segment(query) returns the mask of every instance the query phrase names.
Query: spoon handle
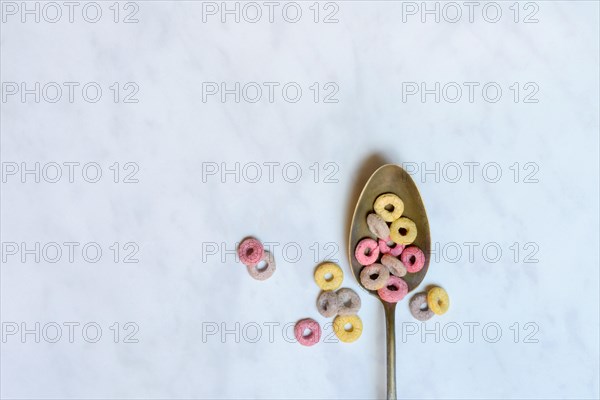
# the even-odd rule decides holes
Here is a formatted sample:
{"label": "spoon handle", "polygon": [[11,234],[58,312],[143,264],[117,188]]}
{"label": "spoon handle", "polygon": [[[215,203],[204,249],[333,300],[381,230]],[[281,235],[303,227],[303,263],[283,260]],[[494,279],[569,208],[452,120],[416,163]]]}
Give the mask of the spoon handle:
{"label": "spoon handle", "polygon": [[386,326],[387,359],[387,400],[396,400],[396,363],[395,328],[395,313],[396,303],[391,303],[383,302],[385,312]]}

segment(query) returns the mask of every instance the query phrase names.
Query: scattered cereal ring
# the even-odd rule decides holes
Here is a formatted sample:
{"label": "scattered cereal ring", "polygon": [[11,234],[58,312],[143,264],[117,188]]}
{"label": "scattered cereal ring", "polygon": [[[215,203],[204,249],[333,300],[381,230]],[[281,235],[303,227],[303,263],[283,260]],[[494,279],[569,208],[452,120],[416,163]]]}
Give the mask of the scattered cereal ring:
{"label": "scattered cereal ring", "polygon": [[355,251],[355,256],[358,262],[362,265],[368,265],[372,264],[376,262],[379,256],[379,248],[378,243],[374,240],[370,238],[363,238],[357,245]]}
{"label": "scattered cereal ring", "polygon": [[363,268],[360,274],[360,280],[362,284],[366,289],[371,290],[376,290],[380,289],[385,286],[389,279],[390,275],[388,269],[381,264],[375,263],[370,265]]}
{"label": "scattered cereal ring", "polygon": [[[295,336],[298,342],[302,345],[307,346],[311,346],[319,342],[321,334],[321,329],[318,323],[314,319],[306,318],[308,319],[303,319],[297,322],[294,329]],[[305,330],[311,331],[305,335]]]}
{"label": "scattered cereal ring", "polygon": [[[390,254],[395,257],[399,256],[401,254],[405,247],[404,245],[395,243],[390,240],[392,239],[388,237],[386,240],[379,240],[379,245],[380,253],[383,254]],[[390,247],[390,242],[393,246],[394,247]]]}
{"label": "scattered cereal ring", "polygon": [[386,222],[384,221],[382,217],[375,213],[372,213],[367,216],[367,224],[369,229],[377,238],[381,239],[385,239],[389,237],[390,233],[390,229]]}
{"label": "scattered cereal ring", "polygon": [[441,315],[446,313],[449,307],[449,298],[447,292],[442,288],[438,287],[434,287],[428,291],[427,296],[427,302],[430,309],[434,314]]}
{"label": "scattered cereal ring", "polygon": [[414,296],[410,299],[409,305],[410,311],[414,318],[420,321],[426,321],[430,319],[434,314],[432,310],[428,306],[427,297],[427,293],[419,293]]}
{"label": "scattered cereal ring", "polygon": [[264,248],[261,242],[256,239],[252,238],[245,238],[240,244],[238,248],[238,256],[241,262],[246,265],[252,265],[258,263],[263,258]]}
{"label": "scattered cereal ring", "polygon": [[328,318],[337,315],[339,308],[338,296],[336,292],[330,291],[324,291],[317,297],[317,309],[321,315]]}
{"label": "scattered cereal ring", "polygon": [[383,220],[387,222],[391,222],[396,220],[401,217],[404,210],[404,205],[402,201],[397,195],[390,193],[380,195],[375,201],[374,206],[375,212],[382,217]]}
{"label": "scattered cereal ring", "polygon": [[384,254],[381,259],[381,263],[388,268],[391,273],[399,277],[403,277],[407,273],[407,269],[404,265],[403,262],[389,254]]}
{"label": "scattered cereal ring", "polygon": [[408,292],[408,286],[406,282],[400,278],[393,275],[390,275],[389,279],[384,287],[380,288],[378,292],[379,297],[383,300],[390,303],[396,303],[404,298]]}
{"label": "scattered cereal ring", "polygon": [[[355,341],[362,335],[363,325],[361,319],[356,315],[339,315],[334,319],[333,324],[334,331],[337,337],[343,342],[350,343]],[[351,325],[350,329],[346,329],[347,324]]]}
{"label": "scattered cereal ring", "polygon": [[[336,264],[331,262],[326,262],[321,264],[317,267],[315,271],[314,276],[315,281],[320,288],[325,291],[334,290],[340,287],[343,279],[343,272],[341,268]],[[331,274],[331,277],[326,276]]]}
{"label": "scattered cereal ring", "polygon": [[410,219],[405,217],[401,217],[396,220],[391,224],[390,229],[390,237],[395,243],[405,245],[411,244],[415,240],[417,236],[417,228],[414,222]]}
{"label": "scattered cereal ring", "polygon": [[352,315],[357,314],[361,307],[361,300],[358,294],[353,290],[349,288],[342,288],[337,291],[337,297],[339,306],[338,315]]}
{"label": "scattered cereal ring", "polygon": [[[271,277],[274,273],[276,269],[276,263],[273,255],[268,251],[264,251],[261,260],[257,263],[252,265],[248,265],[247,268],[248,273],[256,280],[265,280]],[[265,266],[262,268],[260,268],[261,264],[264,260]]]}
{"label": "scattered cereal ring", "polygon": [[415,246],[409,246],[402,252],[401,256],[401,260],[404,265],[409,273],[414,273],[420,271],[423,267],[425,263],[425,257],[423,251],[419,247]]}

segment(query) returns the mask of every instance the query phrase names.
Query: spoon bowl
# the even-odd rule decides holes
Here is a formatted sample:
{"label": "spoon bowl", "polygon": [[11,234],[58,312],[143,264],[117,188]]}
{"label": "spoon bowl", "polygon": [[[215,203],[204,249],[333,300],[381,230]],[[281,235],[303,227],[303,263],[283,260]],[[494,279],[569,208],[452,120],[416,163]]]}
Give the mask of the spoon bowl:
{"label": "spoon bowl", "polygon": [[[418,246],[425,255],[425,264],[419,272],[406,274],[402,279],[407,283],[409,293],[418,287],[425,277],[429,266],[431,243],[429,225],[424,205],[417,187],[408,173],[398,165],[386,164],[377,169],[371,176],[365,185],[357,201],[350,228],[348,254],[349,260],[353,274],[362,288],[379,299],[377,292],[364,288],[360,281],[360,273],[363,266],[359,264],[354,255],[355,248],[360,240],[366,237],[375,238],[367,226],[367,215],[374,212],[373,204],[378,196],[385,193],[393,193],[402,199],[404,206],[403,217],[407,217],[415,222],[417,229],[417,236],[412,245]],[[386,319],[387,361],[387,399],[396,399],[395,370],[395,312],[396,304],[386,302],[380,299],[384,307]]]}

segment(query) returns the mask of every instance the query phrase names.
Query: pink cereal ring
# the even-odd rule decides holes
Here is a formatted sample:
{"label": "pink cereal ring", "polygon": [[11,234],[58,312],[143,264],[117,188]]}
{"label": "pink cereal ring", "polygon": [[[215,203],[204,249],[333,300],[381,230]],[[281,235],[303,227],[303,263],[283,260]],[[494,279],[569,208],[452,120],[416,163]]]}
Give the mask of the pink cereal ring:
{"label": "pink cereal ring", "polygon": [[[311,346],[319,342],[321,334],[321,329],[318,323],[314,319],[306,318],[308,319],[303,319],[297,322],[294,329],[295,336],[298,342],[302,345],[307,346]],[[311,331],[305,336],[305,330]]]}
{"label": "pink cereal ring", "polygon": [[389,237],[388,238],[387,240],[383,240],[379,239],[379,249],[381,254],[388,254],[388,253],[395,257],[399,256],[402,252],[404,250],[405,246],[400,244],[395,244],[395,246],[393,247],[389,247],[387,243],[393,243]]}
{"label": "pink cereal ring", "polygon": [[365,266],[370,265],[377,262],[380,253],[379,248],[377,243],[374,239],[368,238],[363,238],[357,245],[355,251],[355,256],[357,260],[360,264]]}
{"label": "pink cereal ring", "polygon": [[251,266],[256,264],[260,262],[263,257],[264,252],[264,248],[261,242],[256,239],[252,238],[245,238],[240,244],[238,248],[238,255],[241,262],[247,266]]}
{"label": "pink cereal ring", "polygon": [[407,295],[408,291],[408,286],[406,282],[402,279],[391,274],[386,286],[385,286],[377,291],[380,298],[385,301],[389,303],[396,303],[403,299]]}
{"label": "pink cereal ring", "polygon": [[416,246],[409,246],[402,252],[401,256],[401,260],[404,265],[409,273],[414,273],[420,271],[423,267],[425,263],[425,258],[424,254],[422,250]]}

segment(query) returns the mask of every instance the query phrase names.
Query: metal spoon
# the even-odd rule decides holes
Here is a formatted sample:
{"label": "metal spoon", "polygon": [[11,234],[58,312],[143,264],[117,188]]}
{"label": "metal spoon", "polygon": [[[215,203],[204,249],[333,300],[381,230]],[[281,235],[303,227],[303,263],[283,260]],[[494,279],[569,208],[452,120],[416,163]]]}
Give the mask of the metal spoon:
{"label": "metal spoon", "polygon": [[[388,164],[382,166],[375,171],[365,185],[358,199],[350,227],[348,255],[353,274],[360,284],[360,272],[363,266],[358,263],[354,256],[354,251],[357,244],[363,237],[375,237],[368,228],[366,221],[368,214],[372,212],[375,199],[380,195],[386,193],[393,193],[399,196],[404,202],[404,210],[403,215],[413,220],[417,227],[417,237],[413,244],[419,247],[425,253],[425,264],[422,270],[416,273],[410,273],[401,278],[406,281],[410,292],[417,288],[424,278],[428,269],[431,244],[429,225],[424,205],[417,187],[412,179],[406,171],[397,165]],[[396,304],[381,300],[384,307],[386,324],[387,360],[387,399],[396,399],[395,348],[395,314]],[[376,291],[370,291],[362,287],[367,291],[378,298]]]}

